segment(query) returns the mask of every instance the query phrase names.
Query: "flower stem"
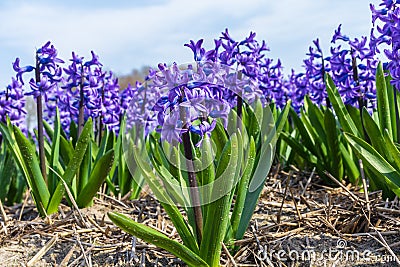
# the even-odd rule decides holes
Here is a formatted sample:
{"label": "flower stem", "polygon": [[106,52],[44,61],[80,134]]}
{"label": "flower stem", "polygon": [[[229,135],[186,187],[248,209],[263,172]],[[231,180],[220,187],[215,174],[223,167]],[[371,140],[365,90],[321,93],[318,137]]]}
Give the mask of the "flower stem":
{"label": "flower stem", "polygon": [[203,219],[200,200],[198,186],[196,176],[196,174],[194,173],[192,161],[193,161],[193,154],[191,146],[190,133],[186,132],[182,134],[182,138],[184,149],[185,157],[187,158],[188,176],[189,183],[190,189],[190,194],[192,202],[195,220],[196,225],[196,229],[198,244],[200,244],[202,239],[203,231]]}
{"label": "flower stem", "polygon": [[[327,90],[326,87],[326,73],[325,64],[325,60],[322,54],[322,50],[321,53],[322,63],[321,72],[323,80],[323,85],[324,83],[325,90]],[[327,108],[330,109],[331,109],[331,103],[329,98],[328,95],[325,99]]]}
{"label": "flower stem", "polygon": [[[240,91],[237,95],[237,112],[238,120],[237,125],[240,130],[241,128],[241,122],[243,110],[243,103],[242,92],[240,89]],[[242,75],[243,75],[241,71],[239,71],[237,77],[238,82],[242,79]]]}
{"label": "flower stem", "polygon": [[[47,183],[46,161],[45,154],[44,146],[43,119],[43,115],[42,96],[40,95],[36,97],[37,107],[37,112],[38,134],[39,155],[40,163],[40,167],[42,175],[46,183]],[[36,57],[36,61],[35,78],[36,83],[40,83],[40,74],[39,61],[38,57]]]}
{"label": "flower stem", "polygon": [[[188,129],[182,135],[182,140],[184,148],[184,153],[187,160],[186,161],[188,175],[188,179],[190,188],[190,194],[191,202],[193,210],[196,227],[196,232],[198,244],[200,244],[202,239],[203,233],[203,216],[201,206],[200,197],[196,175],[194,171],[193,161],[194,157],[193,156],[192,145],[187,123],[186,112],[185,108],[180,107],[180,114],[181,118],[184,123],[183,128]],[[181,101],[183,101],[185,93],[181,87]]]}
{"label": "flower stem", "polygon": [[[102,140],[102,134],[104,125],[103,124],[103,113],[104,112],[100,111],[99,121],[98,138],[98,142],[99,146]],[[102,88],[101,101],[103,107],[104,101],[104,84]]]}

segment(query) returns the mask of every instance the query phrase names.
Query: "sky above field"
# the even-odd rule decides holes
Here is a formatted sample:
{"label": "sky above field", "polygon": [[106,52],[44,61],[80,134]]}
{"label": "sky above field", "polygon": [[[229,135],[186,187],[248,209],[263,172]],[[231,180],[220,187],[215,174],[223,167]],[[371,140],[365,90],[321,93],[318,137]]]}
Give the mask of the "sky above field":
{"label": "sky above field", "polygon": [[89,59],[91,50],[98,54],[106,69],[111,70],[118,74],[128,74],[135,68],[140,68],[145,65],[154,66],[161,62],[169,64],[173,62],[186,63],[193,60],[192,51],[182,45],[192,40],[203,38],[206,49],[211,49],[215,38],[219,37],[221,32],[227,27],[234,39],[241,40],[252,31],[257,32],[257,40],[265,40],[271,51],[267,54],[272,58],[281,58],[286,74],[293,68],[300,71],[305,54],[314,39],[319,38],[323,49],[328,52],[332,34],[339,24],[342,23],[342,32],[352,38],[370,34],[371,23],[370,2],[377,5],[382,1],[374,0],[282,0],[277,1],[267,0],[208,0],[196,1],[174,0],[70,0],[66,1],[44,0],[0,0],[0,87],[6,86],[10,82],[13,75],[12,64],[16,57],[21,57],[21,66],[34,63],[34,50],[50,40],[58,50],[60,56],[66,61],[70,58],[72,50]]}

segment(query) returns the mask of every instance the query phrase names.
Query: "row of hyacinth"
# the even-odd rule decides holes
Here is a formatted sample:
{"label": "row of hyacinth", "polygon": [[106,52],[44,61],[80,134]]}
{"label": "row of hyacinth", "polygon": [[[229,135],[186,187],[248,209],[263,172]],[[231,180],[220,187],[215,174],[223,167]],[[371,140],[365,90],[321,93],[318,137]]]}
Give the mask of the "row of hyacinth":
{"label": "row of hyacinth", "polygon": [[[12,65],[16,73],[16,78],[12,78],[12,82],[4,91],[0,92],[0,105],[1,115],[0,120],[4,122],[7,114],[11,121],[19,126],[24,127],[23,123],[26,112],[25,109],[25,96],[31,95],[36,98],[41,95],[45,101],[45,115],[44,119],[51,123],[54,119],[56,114],[56,108],[58,108],[60,113],[60,119],[64,130],[68,132],[71,121],[78,123],[79,103],[81,100],[81,91],[83,95],[84,117],[86,121],[90,116],[94,119],[98,119],[100,124],[111,129],[117,130],[123,110],[121,107],[121,98],[118,80],[111,71],[107,72],[102,70],[102,65],[94,52],[91,52],[92,58],[87,61],[73,53],[68,66],[62,66],[65,62],[61,59],[57,57],[57,49],[49,41],[45,45],[37,50],[37,64],[33,65],[20,66],[20,60],[18,57]],[[29,89],[25,84],[27,73],[37,73],[35,69],[39,69],[39,77],[32,77],[29,81]]]}
{"label": "row of hyacinth", "polygon": [[[156,125],[162,125],[166,110],[173,110],[176,104],[171,95],[167,100],[165,95],[177,90],[177,86],[190,82],[196,98],[205,98],[199,94],[199,87],[210,96],[214,93],[213,97],[231,107],[236,106],[238,99],[242,98],[249,103],[259,98],[264,104],[274,102],[281,108],[291,98],[294,109],[299,110],[306,94],[317,104],[327,104],[327,94],[325,89],[324,72],[330,73],[345,103],[360,107],[373,107],[375,103],[375,93],[374,78],[380,52],[380,46],[386,44],[385,54],[389,61],[385,66],[393,78],[392,84],[399,89],[400,77],[400,10],[397,1],[384,0],[378,7],[370,6],[372,14],[372,28],[369,39],[365,36],[352,39],[342,33],[340,24],[333,36],[331,49],[327,53],[323,53],[318,39],[314,40],[304,61],[304,71],[299,73],[292,70],[289,76],[284,76],[282,63],[279,59],[275,61],[266,55],[269,49],[264,41],[260,42],[256,40],[256,34],[251,32],[249,36],[240,41],[234,40],[226,29],[220,37],[214,41],[214,48],[207,50],[202,46],[204,40],[192,41],[185,45],[193,51],[197,66],[189,66],[186,71],[180,70],[176,64],[169,68],[164,64],[159,64],[158,70],[151,69],[144,82],[120,91],[118,81],[111,72],[104,71],[97,55],[92,52],[92,58],[87,61],[73,53],[68,66],[64,66],[65,62],[57,57],[57,50],[49,42],[37,51],[38,64],[21,67],[18,57],[13,65],[16,75],[9,86],[0,92],[0,120],[4,121],[7,114],[13,123],[23,127],[25,99],[24,95],[42,96],[46,99],[45,119],[50,121],[54,119],[56,106],[59,110],[63,127],[67,132],[71,121],[78,123],[81,96],[83,96],[84,119],[91,117],[103,126],[117,130],[122,115],[130,106],[130,121],[139,122]],[[231,70],[239,74],[234,82],[241,82],[240,93],[227,84],[232,77],[224,76],[220,80],[216,79],[222,68],[227,75]],[[40,71],[40,80],[33,78],[29,81],[29,89],[24,86],[25,73],[34,71],[38,67]],[[226,87],[223,91],[210,93],[212,84],[219,88]],[[225,117],[221,110],[209,110],[214,112],[213,117]],[[183,96],[190,99],[189,91]],[[199,131],[199,125],[192,131]]]}

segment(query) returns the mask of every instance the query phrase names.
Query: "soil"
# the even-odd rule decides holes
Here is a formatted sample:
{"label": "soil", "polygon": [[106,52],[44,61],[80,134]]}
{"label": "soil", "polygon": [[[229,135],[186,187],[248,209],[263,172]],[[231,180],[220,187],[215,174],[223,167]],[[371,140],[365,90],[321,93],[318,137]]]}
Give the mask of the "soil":
{"label": "soil", "polygon": [[[223,252],[221,262],[222,266],[398,266],[400,253],[400,205],[398,199],[383,201],[380,192],[363,193],[363,188],[357,188],[337,183],[335,187],[327,186],[312,172],[300,171],[294,168],[286,172],[281,170],[276,165],[267,181],[249,228],[244,238],[235,242],[239,250],[233,255],[227,254],[227,250]],[[123,232],[111,223],[106,212],[115,211],[126,214],[137,221],[157,229],[172,238],[180,239],[163,209],[150,194],[144,192],[138,200],[120,199],[99,194],[90,208],[78,210],[61,204],[58,213],[45,218],[39,217],[36,209],[28,193],[24,203],[9,207],[3,206],[0,218],[0,266],[186,266],[182,261],[165,251]]]}

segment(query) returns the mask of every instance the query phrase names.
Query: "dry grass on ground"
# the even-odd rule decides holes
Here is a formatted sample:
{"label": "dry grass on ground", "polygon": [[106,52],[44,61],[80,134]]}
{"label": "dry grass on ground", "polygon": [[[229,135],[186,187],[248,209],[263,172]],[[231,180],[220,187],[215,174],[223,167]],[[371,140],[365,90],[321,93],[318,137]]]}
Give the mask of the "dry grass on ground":
{"label": "dry grass on ground", "polygon": [[[227,266],[397,266],[400,249],[400,211],[398,198],[392,201],[382,201],[379,191],[365,195],[360,189],[341,186],[334,188],[324,186],[314,174],[293,170],[285,172],[275,168],[271,173],[245,238],[235,243],[239,249],[233,256],[223,252],[221,263]],[[44,219],[39,217],[33,204],[28,197],[24,203],[10,207],[3,207],[0,218],[0,266],[186,266],[181,261],[165,251],[126,234],[113,225],[106,215],[107,211],[117,211],[128,215],[140,222],[158,229],[172,238],[180,238],[159,203],[149,195],[144,194],[139,200],[132,201],[112,198],[102,195],[95,199],[92,207],[78,211],[62,205],[59,213]]]}

